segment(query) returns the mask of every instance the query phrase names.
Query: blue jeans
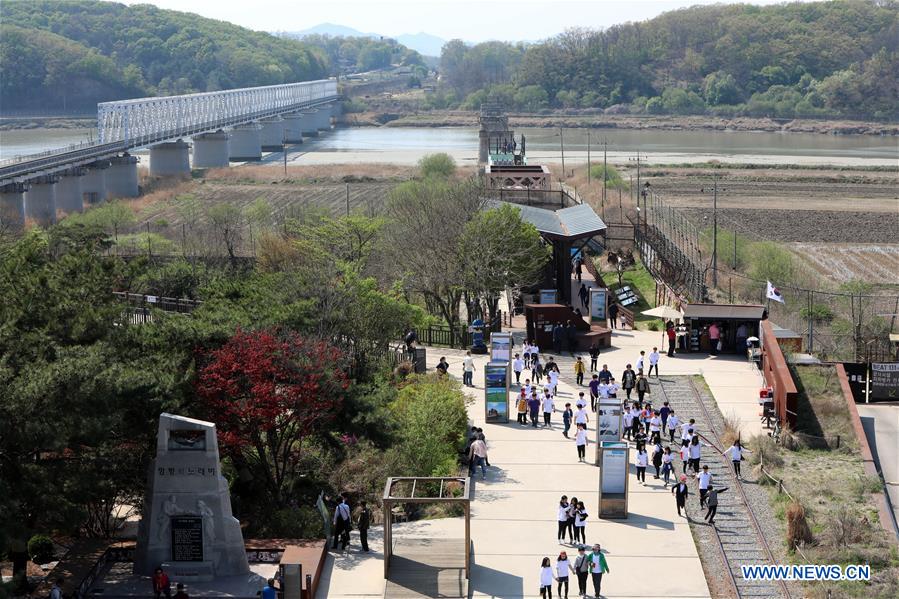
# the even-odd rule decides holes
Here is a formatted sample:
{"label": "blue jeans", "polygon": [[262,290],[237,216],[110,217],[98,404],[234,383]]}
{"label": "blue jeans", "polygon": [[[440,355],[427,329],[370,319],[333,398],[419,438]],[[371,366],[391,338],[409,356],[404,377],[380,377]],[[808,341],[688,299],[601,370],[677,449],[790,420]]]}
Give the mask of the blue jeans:
{"label": "blue jeans", "polygon": [[463,371],[463,384],[473,386],[473,371]]}
{"label": "blue jeans", "polygon": [[470,475],[473,475],[478,465],[480,465],[482,472],[483,477],[486,478],[486,472],[485,459],[482,457],[474,455],[470,465],[469,472]]}

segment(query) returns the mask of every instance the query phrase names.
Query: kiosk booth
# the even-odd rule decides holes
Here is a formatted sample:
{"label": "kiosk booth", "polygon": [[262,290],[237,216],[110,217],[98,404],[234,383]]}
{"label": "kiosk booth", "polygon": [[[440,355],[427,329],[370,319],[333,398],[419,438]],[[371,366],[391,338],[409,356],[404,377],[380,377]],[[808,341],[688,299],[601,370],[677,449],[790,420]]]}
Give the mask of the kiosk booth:
{"label": "kiosk booth", "polygon": [[484,370],[485,382],[485,422],[490,423],[509,423],[509,396],[510,374],[510,362],[493,360],[487,363]]}
{"label": "kiosk booth", "polygon": [[606,519],[626,519],[628,515],[628,494],[629,448],[627,442],[601,442],[598,448],[600,471],[598,517]]}
{"label": "kiosk booth", "polygon": [[597,426],[596,451],[595,464],[600,466],[600,451],[602,443],[617,442],[621,441],[621,436],[623,429],[623,409],[620,399],[608,398],[606,399],[599,399],[597,407]]}
{"label": "kiosk booth", "polygon": [[703,352],[716,353],[711,341],[710,328],[717,327],[722,348],[720,353],[734,353],[745,354],[747,350],[746,340],[752,337],[759,337],[760,322],[767,317],[765,307],[760,305],[706,304],[687,304],[683,310],[683,318],[687,331],[687,350],[691,352]]}

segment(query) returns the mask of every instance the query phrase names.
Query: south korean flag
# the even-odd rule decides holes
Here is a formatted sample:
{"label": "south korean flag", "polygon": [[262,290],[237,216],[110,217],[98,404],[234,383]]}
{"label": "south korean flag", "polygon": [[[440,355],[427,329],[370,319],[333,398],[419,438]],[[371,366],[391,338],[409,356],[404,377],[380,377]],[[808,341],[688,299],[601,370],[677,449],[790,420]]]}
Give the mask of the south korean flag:
{"label": "south korean flag", "polygon": [[767,281],[767,286],[766,297],[771,300],[779,302],[783,304],[785,303],[784,299],[779,289],[774,286],[770,281]]}

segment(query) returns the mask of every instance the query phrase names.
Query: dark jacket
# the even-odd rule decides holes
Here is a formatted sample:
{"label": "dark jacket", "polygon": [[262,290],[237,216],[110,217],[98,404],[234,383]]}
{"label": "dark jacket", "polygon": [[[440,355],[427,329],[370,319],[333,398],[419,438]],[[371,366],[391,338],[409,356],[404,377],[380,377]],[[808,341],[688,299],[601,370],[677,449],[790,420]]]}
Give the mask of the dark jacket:
{"label": "dark jacket", "polygon": [[713,488],[709,490],[706,499],[707,505],[710,507],[714,507],[718,505],[718,494],[725,492],[728,488]]}
{"label": "dark jacket", "polygon": [[689,491],[688,485],[684,481],[672,487],[672,492],[675,496],[678,503],[683,505],[686,501]]}
{"label": "dark jacket", "polygon": [[650,383],[647,377],[643,377],[645,378],[638,379],[636,383],[636,387],[637,391],[642,391],[650,394]]}
{"label": "dark jacket", "polygon": [[361,532],[361,530],[366,530],[370,527],[371,517],[371,510],[366,507],[361,510],[359,515],[358,524],[358,528]]}
{"label": "dark jacket", "polygon": [[632,369],[625,369],[622,375],[622,387],[625,389],[631,389],[635,386],[636,378],[636,372]]}

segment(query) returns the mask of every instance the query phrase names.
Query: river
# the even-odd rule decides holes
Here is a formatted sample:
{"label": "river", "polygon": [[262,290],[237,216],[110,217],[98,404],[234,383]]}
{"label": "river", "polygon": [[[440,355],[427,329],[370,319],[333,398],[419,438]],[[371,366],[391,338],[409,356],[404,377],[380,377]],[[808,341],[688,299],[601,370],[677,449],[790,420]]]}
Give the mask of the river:
{"label": "river", "polygon": [[[607,141],[610,160],[621,163],[639,151],[646,154],[646,163],[680,163],[708,161],[738,162],[858,165],[899,165],[899,138],[852,135],[840,136],[818,134],[710,131],[622,130],[594,130],[590,130],[592,160],[602,159],[602,140]],[[408,164],[416,162],[424,153],[447,152],[463,164],[476,162],[479,133],[476,128],[383,128],[340,128],[297,146],[290,153],[290,161],[296,164],[354,163],[369,162]],[[559,129],[523,128],[515,131],[526,136],[528,155],[531,161],[560,162],[563,140],[566,160],[581,161],[587,158],[587,129],[565,129],[560,140]],[[89,129],[30,129],[0,131],[0,159],[32,153],[85,141],[97,131]]]}

